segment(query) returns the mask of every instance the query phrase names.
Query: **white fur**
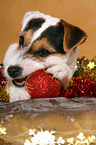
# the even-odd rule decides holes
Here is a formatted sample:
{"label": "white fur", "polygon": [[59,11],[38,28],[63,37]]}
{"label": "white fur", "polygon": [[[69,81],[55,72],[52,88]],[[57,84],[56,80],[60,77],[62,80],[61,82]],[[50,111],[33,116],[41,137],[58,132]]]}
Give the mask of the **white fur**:
{"label": "white fur", "polygon": [[31,98],[31,97],[27,91],[26,92],[25,87],[19,88],[14,86],[11,80],[8,80],[7,87],[7,92],[8,92],[10,96],[9,101],[12,102],[22,100],[27,100]]}
{"label": "white fur", "polygon": [[[64,56],[50,56],[46,59],[45,60],[45,65],[48,69],[47,68],[47,72],[53,74],[53,77],[58,78],[61,82],[63,78],[67,79],[67,82],[65,83],[65,87],[67,87],[71,78],[72,77],[75,70],[76,62],[78,54],[78,49],[77,47],[76,52],[75,51],[73,56],[72,53],[73,53],[72,50]],[[70,60],[69,58],[70,56]]]}
{"label": "white fur", "polygon": [[[8,81],[7,86],[7,90],[10,96],[10,102],[15,102],[13,101],[21,100],[30,99],[30,96],[25,89],[25,87],[19,88],[14,85],[13,86],[12,79],[8,74],[7,70],[9,66],[14,65],[18,65],[23,68],[23,71],[21,77],[24,77],[35,71],[39,69],[46,68],[48,69],[46,71],[53,74],[53,77],[55,77],[61,81],[64,78],[68,78],[68,82],[70,80],[74,72],[76,63],[77,56],[78,52],[77,53],[77,49],[72,56],[73,51],[68,52],[64,57],[64,55],[60,56],[51,56],[47,57],[44,61],[40,61],[37,59],[31,56],[31,57],[29,56],[25,58],[23,57],[25,52],[27,51],[32,44],[34,40],[35,40],[40,36],[42,32],[50,26],[56,25],[60,20],[61,19],[50,17],[52,16],[46,15],[37,11],[35,12],[29,12],[25,14],[22,24],[22,28],[21,30],[22,32],[30,19],[35,18],[42,17],[46,20],[44,24],[43,23],[41,28],[40,28],[33,34],[30,45],[27,48],[19,49],[18,51],[17,47],[18,45],[17,43],[10,45],[5,55],[4,62],[4,70],[5,76],[6,76]],[[66,84],[68,83],[67,81]]]}
{"label": "white fur", "polygon": [[26,76],[31,73],[38,69],[44,68],[44,63],[37,60],[33,58],[32,60],[32,57],[28,57],[24,59],[23,56],[23,55],[25,51],[23,50],[24,51],[17,50],[17,43],[14,44],[11,44],[8,49],[5,55],[4,61],[4,65],[5,67],[4,72],[6,76],[8,79],[13,79],[8,75],[7,71],[8,67],[12,65],[18,65],[23,68],[22,77]]}
{"label": "white fur", "polygon": [[10,65],[14,65],[18,63],[18,58],[19,54],[18,54],[16,49],[18,45],[17,43],[13,43],[15,44],[11,44],[8,49],[5,55],[3,65],[4,63],[4,72],[7,78],[7,79],[11,79],[7,72],[7,70]]}
{"label": "white fur", "polygon": [[22,100],[29,99],[30,97],[26,90],[25,91],[25,87],[19,88],[13,85],[12,80],[12,79],[8,74],[7,70],[9,66],[14,65],[18,65],[23,68],[22,77],[24,77],[28,75],[38,69],[44,68],[45,67],[43,62],[39,62],[39,61],[35,59],[34,61],[34,57],[32,60],[32,57],[26,58],[24,60],[23,55],[25,51],[20,50],[22,51],[17,50],[17,43],[14,44],[10,45],[5,55],[4,62],[3,61],[4,66],[5,70],[4,68],[4,73],[7,78],[8,82],[7,80],[7,91],[10,95],[10,102],[13,102],[18,100]]}

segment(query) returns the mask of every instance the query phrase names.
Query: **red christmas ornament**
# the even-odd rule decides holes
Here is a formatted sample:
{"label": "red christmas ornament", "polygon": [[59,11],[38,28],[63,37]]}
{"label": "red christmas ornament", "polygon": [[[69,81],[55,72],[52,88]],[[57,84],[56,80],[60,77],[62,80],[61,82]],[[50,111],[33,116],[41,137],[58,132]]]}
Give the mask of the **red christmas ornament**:
{"label": "red christmas ornament", "polygon": [[0,64],[0,85],[5,86],[7,83],[7,81],[3,74],[3,66],[4,65]]}
{"label": "red christmas ornament", "polygon": [[39,70],[38,70],[29,75],[27,79],[25,84],[25,88],[28,92],[32,98],[45,98],[58,97],[58,96],[60,93],[61,88],[61,84],[60,81],[56,80],[58,79],[52,78],[53,77],[44,71],[46,70],[41,69]]}

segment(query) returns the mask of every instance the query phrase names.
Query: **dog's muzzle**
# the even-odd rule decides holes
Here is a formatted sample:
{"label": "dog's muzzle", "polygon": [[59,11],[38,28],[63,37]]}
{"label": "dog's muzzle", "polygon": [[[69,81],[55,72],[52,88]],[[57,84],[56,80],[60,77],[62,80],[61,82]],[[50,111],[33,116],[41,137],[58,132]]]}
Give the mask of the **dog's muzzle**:
{"label": "dog's muzzle", "polygon": [[7,67],[9,68],[7,70],[8,74],[12,79],[13,84],[17,87],[23,87],[25,85],[25,81],[27,77],[28,76],[26,76],[22,78],[21,77],[22,72],[22,68],[16,65],[14,66]]}

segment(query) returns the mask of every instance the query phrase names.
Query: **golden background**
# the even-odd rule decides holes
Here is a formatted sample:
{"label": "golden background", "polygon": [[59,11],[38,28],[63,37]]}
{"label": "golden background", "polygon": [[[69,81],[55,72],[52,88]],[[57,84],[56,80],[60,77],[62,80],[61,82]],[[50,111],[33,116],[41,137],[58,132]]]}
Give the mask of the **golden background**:
{"label": "golden background", "polygon": [[87,41],[82,45],[79,48],[79,57],[84,56],[85,56],[90,59],[94,56],[96,56],[96,0],[1,0],[0,3],[0,62],[3,62],[4,55],[9,45],[18,41],[18,37],[22,24],[22,19],[24,15],[27,11],[33,11],[37,10],[50,15],[63,19],[68,22],[75,25],[80,27],[81,28],[87,33],[88,37]]}

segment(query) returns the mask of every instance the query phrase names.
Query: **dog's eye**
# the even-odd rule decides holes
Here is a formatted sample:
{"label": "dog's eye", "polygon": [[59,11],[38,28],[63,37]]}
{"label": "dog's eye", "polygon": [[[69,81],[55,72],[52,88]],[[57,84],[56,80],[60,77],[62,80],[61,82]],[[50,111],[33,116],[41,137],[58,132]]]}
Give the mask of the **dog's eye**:
{"label": "dog's eye", "polygon": [[24,36],[19,36],[19,47],[22,48],[24,44]]}
{"label": "dog's eye", "polygon": [[51,52],[46,49],[42,48],[42,49],[34,52],[34,54],[40,56],[41,57],[45,57],[55,52]]}

